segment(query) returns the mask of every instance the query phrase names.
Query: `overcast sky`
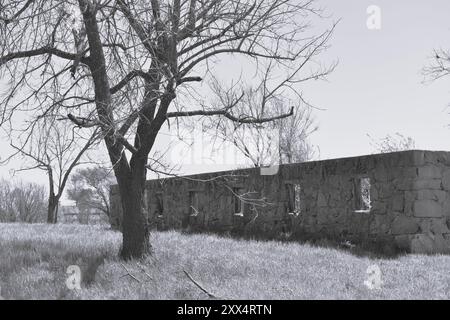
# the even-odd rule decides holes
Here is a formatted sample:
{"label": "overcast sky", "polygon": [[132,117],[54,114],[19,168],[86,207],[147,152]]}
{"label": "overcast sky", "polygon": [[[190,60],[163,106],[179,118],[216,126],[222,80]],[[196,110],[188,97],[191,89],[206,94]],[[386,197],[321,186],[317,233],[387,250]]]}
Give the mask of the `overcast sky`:
{"label": "overcast sky", "polygon": [[[450,122],[447,107],[450,100],[450,78],[427,85],[422,84],[421,68],[428,63],[434,48],[450,48],[450,21],[447,16],[450,11],[450,1],[442,0],[421,1],[401,0],[367,1],[361,0],[320,0],[335,17],[342,18],[332,40],[332,46],[325,55],[328,59],[339,58],[339,64],[334,73],[329,76],[329,82],[320,82],[305,88],[305,92],[315,104],[325,107],[327,111],[315,112],[320,123],[320,130],[312,138],[313,142],[321,147],[321,158],[331,158],[371,153],[373,149],[366,134],[378,138],[398,132],[415,139],[417,149],[450,150],[450,131],[447,126]],[[381,11],[381,30],[368,30],[366,23],[368,15],[366,11],[369,5],[377,5]]]}
{"label": "overcast sky", "polygon": [[[311,137],[312,143],[320,147],[320,158],[323,159],[368,154],[374,151],[367,134],[376,139],[398,132],[415,139],[417,149],[440,150],[450,150],[450,118],[447,107],[450,102],[450,78],[429,84],[423,84],[421,70],[429,62],[435,48],[450,48],[450,21],[448,17],[450,10],[450,0],[419,1],[397,0],[370,1],[360,0],[320,0],[319,2],[333,18],[324,22],[324,28],[334,20],[341,19],[332,38],[330,48],[320,59],[325,62],[339,61],[338,67],[328,78],[328,82],[318,81],[302,86],[302,91],[306,98],[315,105],[326,110],[313,112],[321,129]],[[207,163],[189,163],[189,157],[185,157],[183,172],[187,173],[225,169],[233,167],[232,163],[225,164],[213,159]],[[366,9],[371,5],[379,6],[381,15],[381,30],[369,30],[366,23],[369,16]],[[25,179],[45,182],[45,176],[37,173],[22,175]],[[11,166],[0,168],[0,175],[7,177]],[[4,147],[9,143],[3,142],[1,146]]]}

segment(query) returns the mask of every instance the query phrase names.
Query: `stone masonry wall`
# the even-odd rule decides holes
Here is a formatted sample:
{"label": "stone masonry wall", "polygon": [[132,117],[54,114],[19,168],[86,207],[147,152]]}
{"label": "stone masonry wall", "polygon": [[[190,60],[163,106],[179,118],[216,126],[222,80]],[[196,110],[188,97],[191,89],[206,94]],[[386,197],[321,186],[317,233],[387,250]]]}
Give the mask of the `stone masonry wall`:
{"label": "stone masonry wall", "polygon": [[[283,236],[331,238],[356,242],[370,241],[388,243],[401,250],[418,253],[450,253],[450,152],[406,151],[393,153],[283,165],[275,175],[261,175],[261,170],[256,168],[147,181],[145,199],[149,225],[158,229],[188,229],[196,231],[221,232],[238,235],[257,236],[270,239]],[[117,186],[111,187],[112,226],[120,229],[122,211]],[[361,192],[362,181],[370,181],[370,207],[364,207]]]}

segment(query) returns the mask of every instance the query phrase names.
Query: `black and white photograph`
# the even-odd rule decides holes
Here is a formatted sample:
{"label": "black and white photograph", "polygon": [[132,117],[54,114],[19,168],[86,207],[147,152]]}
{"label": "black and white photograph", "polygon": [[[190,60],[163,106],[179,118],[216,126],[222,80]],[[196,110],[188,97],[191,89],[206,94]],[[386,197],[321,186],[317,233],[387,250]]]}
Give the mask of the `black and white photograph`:
{"label": "black and white photograph", "polygon": [[157,303],[172,302],[164,311],[167,317],[196,319],[237,316],[263,318],[279,313],[276,302],[315,300],[450,300],[450,1],[443,0],[0,0],[0,300],[33,300],[136,300]]}

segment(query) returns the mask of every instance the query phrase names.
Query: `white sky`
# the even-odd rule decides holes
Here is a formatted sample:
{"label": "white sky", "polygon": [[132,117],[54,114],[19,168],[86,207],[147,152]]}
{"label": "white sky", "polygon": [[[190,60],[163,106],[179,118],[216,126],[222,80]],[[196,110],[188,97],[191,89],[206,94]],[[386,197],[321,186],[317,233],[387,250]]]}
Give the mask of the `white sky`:
{"label": "white sky", "polygon": [[[312,143],[320,146],[320,158],[323,159],[368,154],[374,151],[367,134],[376,139],[398,132],[415,139],[417,149],[440,150],[450,150],[450,131],[447,126],[450,122],[447,106],[450,101],[450,78],[426,85],[422,83],[421,69],[429,62],[435,48],[450,48],[450,21],[447,16],[450,11],[450,1],[446,0],[421,1],[417,0],[381,0],[377,1],[355,0],[320,0],[319,2],[335,20],[342,18],[331,41],[331,47],[322,57],[322,61],[331,62],[338,59],[339,65],[327,82],[317,81],[304,85],[301,89],[307,99],[315,105],[326,110],[313,112],[321,128],[311,138]],[[207,150],[194,149],[190,154],[176,154],[177,159],[182,158],[182,172],[189,173],[222,170],[234,167],[239,160],[233,158],[232,152],[226,152],[227,162],[213,155]],[[369,5],[378,5],[381,10],[381,30],[369,30],[365,24],[368,17],[366,10]],[[38,172],[28,172],[19,176],[27,180],[46,183],[46,176]],[[9,170],[18,163],[0,168],[0,176],[9,177]],[[8,141],[3,141],[0,145],[3,150],[7,151]],[[162,144],[168,139],[162,136],[158,144]],[[324,21],[323,28],[329,26],[331,21]]]}
{"label": "white sky", "polygon": [[[417,149],[450,150],[450,132],[447,126],[450,122],[447,106],[450,101],[450,78],[427,85],[422,84],[421,68],[428,63],[434,48],[450,48],[450,21],[447,16],[450,11],[450,2],[443,0],[421,1],[393,0],[376,1],[350,0],[331,1],[322,0],[330,12],[342,19],[332,40],[332,46],[325,55],[331,58],[338,57],[339,65],[327,83],[317,83],[305,89],[311,100],[327,110],[316,114],[320,124],[320,131],[315,134],[311,141],[320,146],[322,158],[331,158],[371,153],[373,151],[366,133],[377,139],[396,132],[415,138]],[[369,5],[377,5],[381,10],[381,30],[369,30],[366,25],[367,15],[366,10]]]}

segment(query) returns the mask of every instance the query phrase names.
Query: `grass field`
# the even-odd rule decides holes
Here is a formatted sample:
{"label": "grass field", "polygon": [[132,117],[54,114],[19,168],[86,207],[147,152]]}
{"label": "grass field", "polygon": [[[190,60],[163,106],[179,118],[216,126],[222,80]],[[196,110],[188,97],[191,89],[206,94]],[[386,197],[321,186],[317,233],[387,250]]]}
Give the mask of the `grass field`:
{"label": "grass field", "polygon": [[[175,232],[154,232],[150,238],[154,247],[154,254],[141,261],[122,263],[117,257],[122,235],[99,226],[27,224],[0,224],[0,275],[1,297],[7,299],[210,299],[194,282],[215,296],[228,299],[450,299],[450,256],[405,255],[392,259],[377,259],[352,255],[345,251],[296,243],[264,242],[237,240],[209,235],[186,235]],[[69,276],[66,272],[69,265],[78,265],[82,271],[83,279],[80,290],[69,290],[65,283]],[[369,289],[363,282],[368,279],[367,268],[375,263],[381,270],[381,289]]]}

